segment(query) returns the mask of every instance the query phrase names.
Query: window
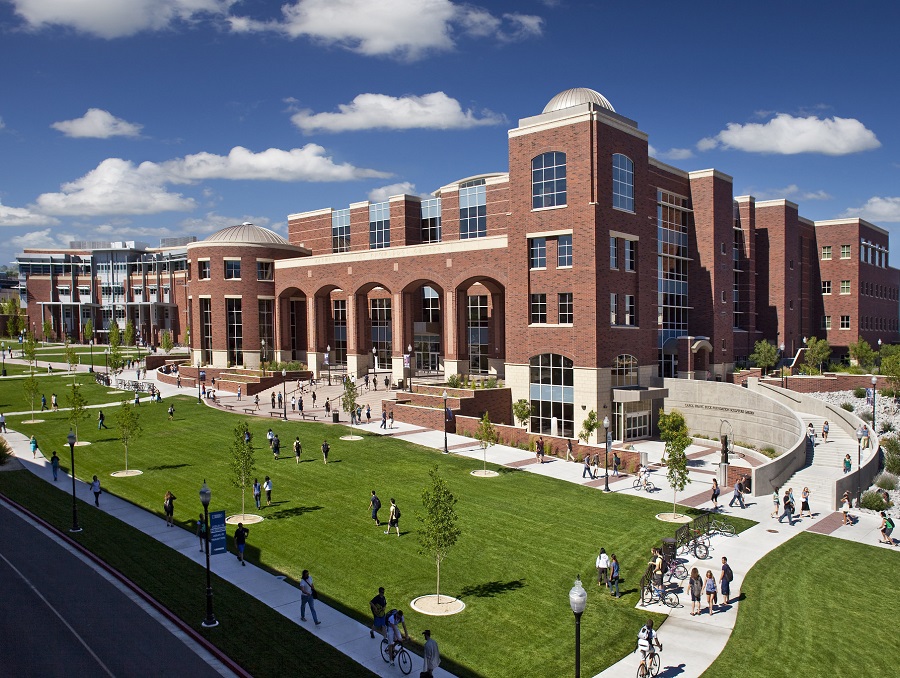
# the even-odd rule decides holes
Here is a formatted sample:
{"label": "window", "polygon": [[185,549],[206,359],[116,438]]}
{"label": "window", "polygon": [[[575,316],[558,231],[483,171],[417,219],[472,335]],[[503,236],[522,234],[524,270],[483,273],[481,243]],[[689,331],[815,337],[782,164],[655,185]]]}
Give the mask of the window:
{"label": "window", "polygon": [[532,409],[530,424],[531,432],[573,438],[574,434],[574,373],[572,360],[561,355],[548,353],[531,357],[529,361],[530,369],[530,381],[529,398]]}
{"label": "window", "polygon": [[68,286],[58,286],[58,294],[62,296],[69,296],[70,294],[70,287]]}
{"label": "window", "polygon": [[614,237],[610,237],[610,269],[618,269],[618,240]]}
{"label": "window", "polygon": [[240,260],[234,260],[226,259],[224,262],[224,275],[225,279],[241,279],[241,264]]}
{"label": "window", "polygon": [[566,154],[561,152],[548,152],[536,157],[532,161],[532,185],[533,199],[532,208],[536,209],[566,205]]}
{"label": "window", "polygon": [[822,317],[821,329],[826,330],[831,330],[831,315],[826,315]]}
{"label": "window", "polygon": [[487,295],[472,295],[467,297],[467,323],[469,366],[470,373],[487,374],[489,367],[488,359],[490,355],[489,351],[490,321]]}
{"label": "window", "polygon": [[610,325],[617,325],[617,293],[610,293]]}
{"label": "window", "polygon": [[212,339],[213,333],[212,324],[211,299],[207,298],[200,298],[200,345],[204,363],[209,365],[212,361]]}
{"label": "window", "polygon": [[636,253],[637,241],[625,240],[624,256],[625,260],[625,270],[634,272],[636,269]]}
{"label": "window", "polygon": [[620,154],[613,154],[613,207],[629,211],[634,212],[634,174],[633,163],[627,156]]}
{"label": "window", "polygon": [[346,299],[332,299],[333,323],[333,336],[334,340],[333,347],[334,354],[333,357],[334,365],[345,366],[347,363],[347,318]]}
{"label": "window", "polygon": [[425,285],[422,289],[423,298],[422,307],[423,321],[426,323],[440,323],[440,298],[438,292],[433,288]]}
{"label": "window", "polygon": [[850,329],[850,315],[842,315],[840,318],[840,329],[844,330],[845,329]]}
{"label": "window", "polygon": [[832,260],[832,246],[822,246],[821,251],[821,260]]}
{"label": "window", "polygon": [[570,292],[566,293],[558,293],[558,324],[573,324],[573,320],[574,316],[573,311],[573,294]]}
{"label": "window", "polygon": [[832,286],[830,280],[822,280],[822,295],[830,295],[832,292]]}
{"label": "window", "polygon": [[847,259],[851,258],[851,245],[841,245],[841,259]]}
{"label": "window", "polygon": [[558,237],[557,246],[557,268],[570,267],[573,265],[572,245],[572,235],[563,235]]}
{"label": "window", "polygon": [[332,253],[338,253],[350,251],[350,209],[332,211]]}
{"label": "window", "polygon": [[421,207],[421,239],[423,243],[436,243],[441,242],[441,198],[422,200]]}
{"label": "window", "polygon": [[541,269],[546,268],[546,239],[542,237],[529,239],[529,249],[530,269]]}
{"label": "window", "polygon": [[840,286],[840,294],[851,294],[851,280],[842,280]]}
{"label": "window", "polygon": [[625,326],[636,326],[637,323],[635,297],[634,295],[625,295]]}
{"label": "window", "polygon": [[135,299],[137,299],[143,296],[143,287],[134,287],[133,290],[133,294]]}
{"label": "window", "polygon": [[210,260],[199,260],[198,263],[198,279],[210,279]]}
{"label": "window", "polygon": [[390,298],[370,299],[370,310],[372,341],[374,347],[377,351],[377,364],[383,368],[390,365],[390,358],[392,350],[392,307]]}
{"label": "window", "polygon": [[78,288],[78,292],[81,297],[89,297],[90,295],[90,287],[88,286],[79,286]]}
{"label": "window", "polygon": [[486,191],[484,178],[460,184],[459,196],[460,212],[460,239],[486,237]]}
{"label": "window", "polygon": [[227,349],[227,360],[229,366],[243,364],[242,341],[242,300],[238,298],[226,298],[226,327]]}
{"label": "window", "polygon": [[614,364],[611,370],[611,379],[613,387],[637,386],[639,382],[638,361],[633,355],[623,354],[616,357]]}
{"label": "window", "polygon": [[547,321],[547,309],[546,294],[542,293],[538,294],[530,294],[530,324],[545,324]]}
{"label": "window", "polygon": [[369,205],[369,231],[370,249],[390,248],[390,205],[387,201]]}
{"label": "window", "polygon": [[274,354],[274,299],[258,299],[258,315],[260,346],[262,350],[261,359],[265,361],[269,360]]}
{"label": "window", "polygon": [[257,280],[262,281],[274,281],[274,262],[268,261],[257,261]]}

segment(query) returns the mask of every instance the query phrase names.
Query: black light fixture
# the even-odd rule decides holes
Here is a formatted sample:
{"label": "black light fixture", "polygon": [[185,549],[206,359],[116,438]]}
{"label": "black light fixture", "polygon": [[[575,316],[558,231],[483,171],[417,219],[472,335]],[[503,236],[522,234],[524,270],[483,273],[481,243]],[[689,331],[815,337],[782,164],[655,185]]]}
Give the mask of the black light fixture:
{"label": "black light fixture", "polygon": [[205,546],[206,568],[206,575],[207,583],[206,592],[207,612],[206,619],[202,622],[202,626],[207,628],[216,627],[219,623],[214,616],[213,607],[213,595],[211,585],[210,556],[210,549],[209,547],[210,537],[208,511],[211,499],[211,491],[204,478],[203,484],[199,492],[201,503],[204,509]]}
{"label": "black light fixture", "polygon": [[72,527],[69,532],[75,533],[83,531],[78,523],[77,514],[76,487],[75,474],[74,449],[76,438],[73,432],[70,430],[67,437],[67,442],[70,448],[70,473],[72,481]]}
{"label": "black light fixture", "polygon": [[412,381],[413,359],[413,348],[412,344],[408,344],[407,349],[407,353],[409,357],[409,366],[408,371],[409,375],[408,380],[408,388],[409,392],[412,392]]}
{"label": "black light fixture", "polygon": [[873,376],[871,379],[872,387],[872,433],[875,434],[877,429],[876,424],[876,409],[877,377]]}
{"label": "black light fixture", "polygon": [[200,372],[201,364],[198,360],[197,367],[197,377],[198,399],[198,404],[202,404],[201,391],[201,385]]}
{"label": "black light fixture", "polygon": [[605,416],[602,423],[604,428],[605,434],[605,481],[604,492],[609,492],[608,473],[608,463],[609,441],[609,428],[610,422],[608,416]]}
{"label": "black light fixture", "polygon": [[282,368],[283,388],[283,419],[287,422],[287,412],[286,407],[287,401],[286,394],[286,375],[287,373],[286,368]]}
{"label": "black light fixture", "polygon": [[331,348],[330,344],[326,346],[326,354],[328,366],[328,385],[330,386],[332,385],[331,374]]}
{"label": "black light fixture", "polygon": [[446,390],[444,390],[442,395],[443,399],[443,418],[444,440],[444,448],[443,453],[448,455],[449,451],[448,449],[447,430],[447,420],[448,416],[447,403],[448,394]]}
{"label": "black light fixture", "polygon": [[578,575],[573,586],[570,590],[569,595],[569,602],[575,618],[575,678],[580,678],[580,620],[586,606],[587,594]]}

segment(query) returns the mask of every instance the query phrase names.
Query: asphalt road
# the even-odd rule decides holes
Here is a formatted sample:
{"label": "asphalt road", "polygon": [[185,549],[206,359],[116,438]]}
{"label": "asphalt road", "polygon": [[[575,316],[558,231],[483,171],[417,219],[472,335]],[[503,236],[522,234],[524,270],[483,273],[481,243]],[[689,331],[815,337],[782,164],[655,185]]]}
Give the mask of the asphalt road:
{"label": "asphalt road", "polygon": [[40,676],[149,677],[184,675],[199,678],[232,675],[217,662],[215,668],[172,632],[169,623],[155,612],[149,613],[111,582],[74,554],[5,506],[0,503],[0,636],[3,640],[1,675],[11,678]]}

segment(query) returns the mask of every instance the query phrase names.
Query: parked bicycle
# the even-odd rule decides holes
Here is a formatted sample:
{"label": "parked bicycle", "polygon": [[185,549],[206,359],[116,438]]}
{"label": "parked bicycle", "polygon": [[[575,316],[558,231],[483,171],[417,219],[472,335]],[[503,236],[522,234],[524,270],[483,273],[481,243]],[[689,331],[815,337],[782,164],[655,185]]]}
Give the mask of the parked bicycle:
{"label": "parked bicycle", "polygon": [[712,519],[709,524],[709,532],[731,537],[735,535],[735,530],[733,525],[724,520]]}
{"label": "parked bicycle", "polygon": [[663,574],[664,581],[668,576],[668,581],[671,582],[673,577],[682,580],[686,579],[688,576],[687,568],[682,564],[673,558],[668,564]]}
{"label": "parked bicycle", "polygon": [[684,545],[685,550],[692,553],[697,558],[703,560],[707,558],[709,553],[709,537],[699,530],[692,530],[690,539]]}
{"label": "parked bicycle", "polygon": [[[410,674],[412,667],[412,661],[409,653],[399,640],[394,642],[394,657],[396,662],[404,675]],[[387,664],[391,661],[389,643],[385,637],[381,642],[381,653],[382,657]]]}
{"label": "parked bicycle", "polygon": [[678,596],[675,592],[666,590],[665,587],[659,587],[651,582],[644,586],[641,592],[641,602],[642,606],[657,603],[661,603],[671,608],[679,607],[680,604]]}

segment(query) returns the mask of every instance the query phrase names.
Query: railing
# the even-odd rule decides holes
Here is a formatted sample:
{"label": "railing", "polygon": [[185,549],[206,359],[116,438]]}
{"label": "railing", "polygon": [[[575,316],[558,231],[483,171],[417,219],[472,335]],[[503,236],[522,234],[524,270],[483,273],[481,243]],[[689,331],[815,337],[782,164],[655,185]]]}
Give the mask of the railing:
{"label": "railing", "polygon": [[712,516],[712,512],[705,512],[693,520],[689,523],[684,524],[678,528],[675,534],[676,547],[676,551],[680,549],[691,541],[695,532],[701,532],[708,535],[710,531],[710,527]]}

